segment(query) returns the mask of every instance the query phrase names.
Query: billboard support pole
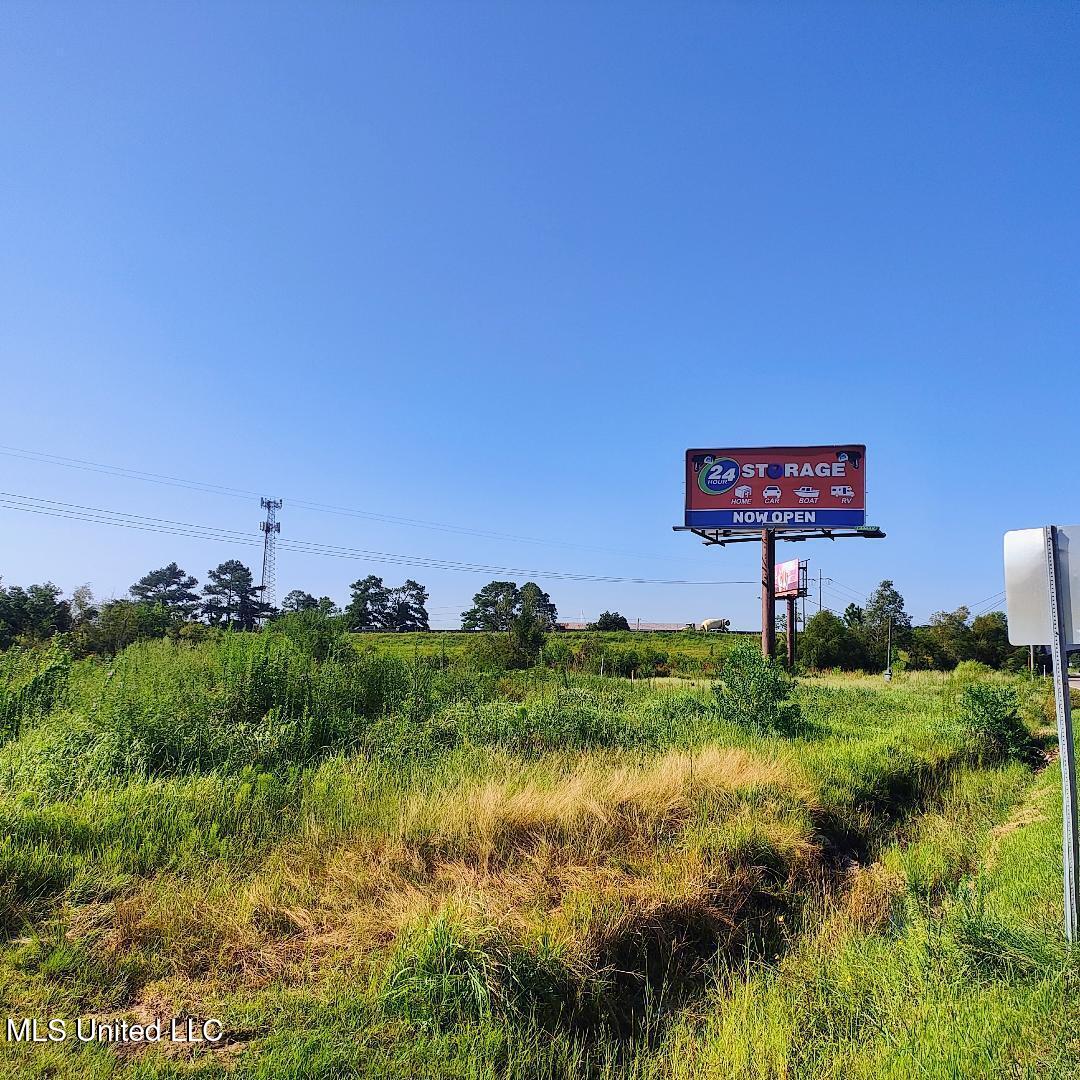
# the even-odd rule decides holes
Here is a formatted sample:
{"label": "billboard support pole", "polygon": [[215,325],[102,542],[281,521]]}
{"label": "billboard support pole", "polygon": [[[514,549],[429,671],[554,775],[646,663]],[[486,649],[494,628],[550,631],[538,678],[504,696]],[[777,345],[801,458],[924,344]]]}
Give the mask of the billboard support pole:
{"label": "billboard support pole", "polygon": [[776,653],[775,614],[775,533],[770,528],[762,529],[762,655],[767,658],[774,658]]}
{"label": "billboard support pole", "polygon": [[1050,611],[1051,642],[1059,749],[1063,789],[1064,925],[1066,938],[1072,943],[1080,930],[1080,846],[1077,834],[1077,801],[1076,772],[1068,670],[1066,631],[1064,623],[1063,585],[1058,555],[1057,527],[1044,527],[1047,587]]}
{"label": "billboard support pole", "polygon": [[786,621],[787,631],[786,635],[787,641],[787,664],[789,671],[794,672],[797,652],[796,646],[797,630],[797,596],[793,594],[787,597],[787,617]]}

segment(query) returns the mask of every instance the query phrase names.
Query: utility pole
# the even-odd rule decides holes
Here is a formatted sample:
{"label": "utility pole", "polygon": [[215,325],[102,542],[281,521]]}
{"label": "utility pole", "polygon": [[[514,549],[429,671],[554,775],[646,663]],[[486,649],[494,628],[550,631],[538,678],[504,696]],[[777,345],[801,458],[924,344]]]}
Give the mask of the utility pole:
{"label": "utility pole", "polygon": [[883,676],[887,681],[891,680],[892,675],[891,666],[892,634],[893,624],[891,615],[888,622],[887,643],[887,666]]}
{"label": "utility pole", "polygon": [[261,593],[262,601],[271,607],[276,607],[276,537],[280,532],[280,523],[276,519],[276,511],[282,507],[282,500],[276,499],[261,498],[260,504],[266,511],[266,519],[260,523],[260,529],[264,534],[264,547],[261,582]]}
{"label": "utility pole", "polygon": [[775,532],[767,528],[762,530],[762,628],[761,632],[762,654],[768,658],[774,658],[776,650],[775,606]]}
{"label": "utility pole", "polygon": [[818,579],[818,590],[819,614],[822,610],[822,572],[819,566]]}

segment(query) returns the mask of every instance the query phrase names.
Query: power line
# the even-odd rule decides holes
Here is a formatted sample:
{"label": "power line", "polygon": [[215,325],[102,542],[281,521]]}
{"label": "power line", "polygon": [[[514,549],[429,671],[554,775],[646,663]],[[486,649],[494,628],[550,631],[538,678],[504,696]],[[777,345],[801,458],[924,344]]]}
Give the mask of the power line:
{"label": "power line", "polygon": [[[675,579],[658,579],[469,563],[461,561],[345,547],[314,541],[287,539],[279,541],[281,547],[301,553],[430,569],[472,573],[489,573],[560,580],[631,584],[710,586],[756,584],[753,580],[710,581]],[[263,542],[248,534],[212,526],[205,526],[5,492],[0,492],[0,506],[28,513],[144,531],[260,547]]]}
{"label": "power line", "polygon": [[968,606],[970,611],[980,607],[984,604],[988,602],[992,603],[996,602],[1005,595],[1003,590],[999,590],[998,592],[975,603]]}
{"label": "power line", "polygon": [[840,589],[844,590],[852,595],[864,603],[868,602],[868,598],[863,594],[857,590],[831,577],[825,577],[824,581],[828,582]]}
{"label": "power line", "polygon": [[1003,590],[991,597],[989,597],[970,608],[969,611],[972,618],[974,618],[987,613],[991,610],[996,608],[1005,598],[1005,592]]}
{"label": "power line", "polygon": [[[416,519],[301,499],[285,496],[291,507],[322,513],[356,518],[405,527],[426,529],[506,541],[597,552],[635,558],[686,561],[685,557],[626,552],[594,545],[504,533],[441,522]],[[0,446],[0,454],[18,459],[162,485],[226,497],[246,499],[261,497],[261,492],[150,472],[9,446]]]}
{"label": "power line", "polygon": [[823,586],[823,591],[832,593],[837,600],[847,604],[853,602],[851,596],[841,591],[828,583],[828,579],[824,579]]}

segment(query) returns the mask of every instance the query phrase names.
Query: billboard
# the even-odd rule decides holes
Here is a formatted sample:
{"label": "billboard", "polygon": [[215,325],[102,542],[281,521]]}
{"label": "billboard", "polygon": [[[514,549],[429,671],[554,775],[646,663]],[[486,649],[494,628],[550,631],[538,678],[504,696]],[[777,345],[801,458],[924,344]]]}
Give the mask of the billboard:
{"label": "billboard", "polygon": [[798,529],[859,527],[865,525],[865,445],[846,444],[829,446],[699,449],[687,450],[685,464],[685,525],[692,528],[751,529],[774,528]]}
{"label": "billboard", "polygon": [[805,563],[796,559],[775,564],[774,571],[775,595],[777,599],[802,596],[806,594]]}

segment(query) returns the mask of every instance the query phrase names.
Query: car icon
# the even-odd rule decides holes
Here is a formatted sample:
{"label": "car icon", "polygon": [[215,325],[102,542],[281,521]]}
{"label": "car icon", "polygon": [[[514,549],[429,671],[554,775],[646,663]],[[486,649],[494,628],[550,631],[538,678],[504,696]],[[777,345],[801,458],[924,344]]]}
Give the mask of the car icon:
{"label": "car icon", "polygon": [[833,497],[848,498],[853,498],[855,494],[853,488],[847,485],[831,486],[831,494]]}
{"label": "car icon", "polygon": [[781,489],[775,485],[769,485],[764,488],[763,493],[764,499],[767,501],[778,501],[781,497]]}
{"label": "car icon", "polygon": [[819,490],[807,485],[803,485],[795,489],[794,494],[801,499],[817,499],[820,494]]}
{"label": "car icon", "polygon": [[741,499],[749,499],[752,494],[752,489],[750,485],[743,484],[735,488],[734,493],[734,497]]}

